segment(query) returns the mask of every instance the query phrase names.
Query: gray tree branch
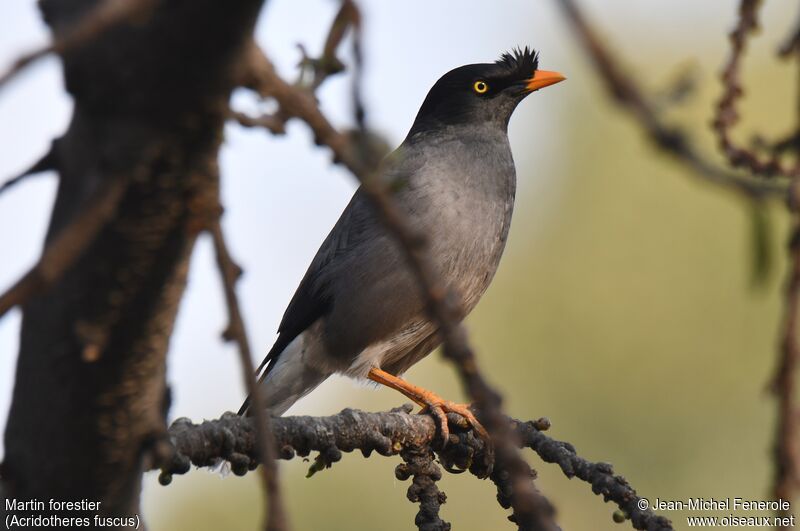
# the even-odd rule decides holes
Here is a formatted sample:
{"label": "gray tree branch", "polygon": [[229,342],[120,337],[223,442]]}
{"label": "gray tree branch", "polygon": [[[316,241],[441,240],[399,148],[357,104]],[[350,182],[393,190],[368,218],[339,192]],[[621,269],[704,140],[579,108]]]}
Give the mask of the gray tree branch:
{"label": "gray tree branch", "polygon": [[[486,477],[490,472],[490,457],[483,441],[455,415],[450,416],[452,440],[442,449],[434,420],[428,415],[410,414],[411,405],[385,412],[373,413],[350,409],[328,417],[282,417],[271,420],[275,447],[281,459],[309,456],[313,452],[319,452],[313,467],[319,471],[340,460],[343,452],[360,451],[366,458],[374,452],[384,456],[399,456],[405,461],[395,469],[399,480],[414,478],[408,494],[410,500],[421,503],[416,522],[420,529],[447,529],[448,524],[439,518],[439,508],[446,498],[434,484],[442,474],[429,458],[433,453],[446,471],[456,473],[468,470],[477,477]],[[671,521],[648,510],[641,511],[636,504],[640,499],[633,487],[621,476],[614,474],[612,464],[591,462],[579,456],[571,444],[553,439],[543,432],[551,426],[546,419],[524,422],[505,417],[505,421],[517,448],[531,448],[544,462],[557,464],[566,477],[579,479],[591,485],[592,491],[618,506],[636,530],[672,530]],[[162,483],[170,483],[173,474],[184,474],[194,467],[217,467],[221,459],[228,461],[234,474],[243,475],[258,465],[255,429],[252,419],[226,413],[219,419],[196,424],[185,418],[177,419],[168,430],[170,440],[174,446],[174,455],[162,466]],[[498,501],[502,507],[509,508],[509,471],[504,462],[496,460],[491,475],[498,487]]]}

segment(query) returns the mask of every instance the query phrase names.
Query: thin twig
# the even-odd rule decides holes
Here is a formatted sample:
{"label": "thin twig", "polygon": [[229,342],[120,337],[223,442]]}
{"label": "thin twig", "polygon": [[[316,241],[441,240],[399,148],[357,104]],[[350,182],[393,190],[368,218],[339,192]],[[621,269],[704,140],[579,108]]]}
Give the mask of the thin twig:
{"label": "thin twig", "polygon": [[216,217],[209,228],[213,241],[217,263],[223,283],[224,292],[229,316],[229,323],[223,335],[226,340],[236,341],[241,361],[243,376],[250,397],[256,407],[252,408],[256,435],[257,450],[260,458],[262,477],[264,483],[265,507],[267,514],[265,525],[266,531],[283,531],[288,529],[288,518],[283,501],[279,482],[275,448],[272,442],[270,423],[266,410],[261,389],[255,378],[255,369],[252,359],[251,351],[235,288],[236,283],[241,274],[241,270],[231,257],[226,244],[219,217]]}
{"label": "thin twig", "polygon": [[65,271],[76,262],[100,231],[113,216],[131,178],[121,177],[107,179],[91,197],[87,202],[86,207],[79,211],[68,225],[62,229],[46,247],[36,265],[0,296],[0,318],[13,307],[26,303],[32,296],[44,291],[57,282]]}
{"label": "thin twig", "polygon": [[129,20],[134,16],[144,14],[160,0],[104,0],[96,5],[73,26],[57,35],[53,41],[44,47],[20,56],[4,74],[0,75],[0,88],[27,67],[36,61],[52,53],[62,54],[90,42],[106,31],[123,22]]}
{"label": "thin twig", "polygon": [[31,166],[19,174],[0,185],[0,194],[15,186],[28,177],[47,171],[56,169],[56,164],[54,151],[54,147],[52,147],[47,153]]}
{"label": "thin twig", "polygon": [[405,463],[396,466],[395,472],[396,478],[402,481],[412,478],[412,482],[407,491],[407,497],[411,501],[419,504],[419,510],[415,518],[415,523],[420,531],[447,531],[451,530],[451,525],[439,517],[440,506],[446,502],[446,494],[439,490],[436,483],[442,476],[441,468],[434,462],[435,455],[429,446],[416,446],[406,445],[400,453]]}
{"label": "thin twig", "polygon": [[758,10],[762,0],[741,0],[739,11],[739,18],[734,29],[730,34],[731,53],[721,75],[723,86],[723,93],[717,105],[713,126],[716,132],[721,149],[733,167],[742,167],[757,175],[771,176],[776,175],[794,177],[800,175],[800,168],[790,169],[783,166],[778,156],[763,160],[753,151],[736,144],[730,136],[730,130],[740,119],[735,103],[743,96],[744,91],[740,77],[740,67],[748,36],[758,28]]}
{"label": "thin twig", "polygon": [[[344,0],[332,22],[327,35],[321,56],[317,59],[310,56],[301,44],[302,59],[300,63],[300,75],[295,84],[297,88],[312,94],[330,77],[344,70],[344,65],[338,57],[338,49],[350,28],[354,29],[354,52],[358,64],[361,60],[360,49],[360,12],[351,0]],[[273,134],[280,135],[285,134],[285,125],[292,116],[280,107],[274,112],[253,117],[238,111],[231,111],[231,117],[244,127],[263,127]],[[265,98],[270,96],[269,87],[263,80],[258,78],[258,73],[249,67],[241,73],[243,86],[253,89]],[[311,69],[312,78],[309,82],[304,81],[306,69]],[[356,116],[363,114],[363,107],[357,107]]]}
{"label": "thin twig", "polygon": [[354,60],[354,65],[352,77],[352,92],[353,112],[357,128],[362,134],[361,138],[367,138],[366,117],[366,111],[362,96],[362,92],[364,65],[364,59],[362,41],[363,41],[360,10],[352,0],[345,0],[342,4],[342,11],[349,14],[350,23],[353,29],[353,41],[352,48]]}
{"label": "thin twig", "polygon": [[753,199],[759,199],[772,197],[782,199],[786,197],[788,188],[785,184],[765,181],[748,176],[728,172],[706,159],[690,141],[685,132],[666,123],[633,78],[624,73],[617,60],[587,21],[574,0],[557,0],[571,26],[593,62],[596,69],[605,83],[614,101],[629,111],[641,125],[652,142],[659,148],[692,171],[693,175],[704,181],[719,185]]}
{"label": "thin twig", "polygon": [[254,117],[252,117],[244,113],[236,111],[231,111],[231,118],[235,120],[244,127],[252,128],[253,127],[261,127],[266,129],[271,133],[275,135],[283,135],[286,131],[285,127],[286,123],[286,118],[282,116],[280,112],[269,114],[264,114]]}
{"label": "thin twig", "polygon": [[[773,160],[778,161],[783,154],[792,152],[795,156],[795,172],[800,172],[800,76],[796,81],[798,99],[795,110],[798,114],[798,119],[793,131],[773,141],[768,141],[762,134],[755,134],[751,143],[753,150],[761,150],[771,155]],[[777,51],[778,58],[786,60],[793,58],[800,64],[800,16],[798,21]]]}
{"label": "thin twig", "polygon": [[321,112],[312,95],[289,84],[278,76],[272,64],[259,49],[253,48],[254,78],[261,80],[264,93],[275,99],[283,111],[304,121],[314,133],[316,143],[330,147],[336,161],[342,163],[360,181],[363,191],[375,206],[380,220],[397,240],[407,257],[409,266],[417,278],[426,300],[428,312],[439,327],[438,331],[443,341],[445,356],[454,362],[469,397],[475,402],[483,420],[498,448],[498,459],[507,464],[514,481],[513,504],[518,523],[522,529],[556,529],[548,503],[533,488],[529,467],[508,442],[507,427],[500,408],[501,398],[488,384],[480,373],[474,353],[469,345],[465,331],[460,322],[463,317],[459,300],[447,291],[426,248],[424,236],[413,230],[403,214],[391,199],[384,183],[379,179],[380,169],[375,158],[368,153],[369,140],[352,142],[350,137],[338,132]]}
{"label": "thin twig", "polygon": [[800,415],[796,406],[796,392],[795,377],[800,359],[800,347],[798,336],[798,319],[800,319],[800,222],[795,224],[790,244],[790,267],[786,284],[784,318],[782,339],[780,347],[780,360],[773,383],[773,389],[779,402],[775,447],[775,472],[773,495],[775,499],[792,500],[800,484],[800,457],[797,446],[798,436],[798,415]]}
{"label": "thin twig", "polygon": [[306,86],[310,91],[314,92],[331,76],[344,71],[344,65],[338,57],[338,48],[351,27],[359,28],[360,20],[360,14],[355,4],[350,0],[343,0],[339,10],[333,20],[327,35],[323,49],[322,55],[318,58],[309,57],[304,47],[300,46],[303,56],[301,67],[310,66],[313,72],[313,77],[310,83],[302,84],[302,70],[298,86]]}

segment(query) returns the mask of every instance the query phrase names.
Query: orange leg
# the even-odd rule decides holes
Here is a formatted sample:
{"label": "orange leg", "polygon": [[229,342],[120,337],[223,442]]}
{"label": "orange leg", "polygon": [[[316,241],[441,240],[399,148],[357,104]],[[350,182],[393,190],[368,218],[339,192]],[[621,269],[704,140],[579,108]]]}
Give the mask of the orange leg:
{"label": "orange leg", "polygon": [[402,379],[377,368],[372,368],[367,375],[369,379],[398,391],[416,403],[432,413],[439,422],[442,437],[446,446],[449,438],[449,431],[446,413],[451,412],[462,416],[488,445],[490,441],[489,435],[466,404],[459,404],[444,399],[433,392],[412,384]]}

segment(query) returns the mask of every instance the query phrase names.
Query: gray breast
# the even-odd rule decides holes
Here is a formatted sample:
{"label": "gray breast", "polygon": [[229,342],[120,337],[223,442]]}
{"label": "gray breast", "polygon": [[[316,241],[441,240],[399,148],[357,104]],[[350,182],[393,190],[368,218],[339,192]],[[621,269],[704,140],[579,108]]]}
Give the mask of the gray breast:
{"label": "gray breast", "polygon": [[408,195],[401,200],[405,204],[424,204],[427,208],[412,218],[428,237],[432,254],[445,281],[461,296],[467,312],[472,309],[488,286],[496,270],[505,245],[513,208],[516,181],[514,165],[506,135],[491,129],[476,128],[444,139],[439,143],[427,143],[426,147],[429,170],[418,172],[418,186],[411,185]]}

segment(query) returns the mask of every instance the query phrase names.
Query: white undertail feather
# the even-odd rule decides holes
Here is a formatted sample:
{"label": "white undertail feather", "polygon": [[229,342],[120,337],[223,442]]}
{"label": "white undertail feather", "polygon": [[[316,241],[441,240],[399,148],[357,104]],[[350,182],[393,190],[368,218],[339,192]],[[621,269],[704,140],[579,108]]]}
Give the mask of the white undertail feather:
{"label": "white undertail feather", "polygon": [[320,347],[319,342],[312,340],[315,331],[313,327],[298,336],[286,347],[272,367],[270,367],[266,376],[260,383],[265,402],[270,413],[275,416],[280,416],[297,401],[313,390],[334,372],[320,368],[314,361],[316,350]]}

